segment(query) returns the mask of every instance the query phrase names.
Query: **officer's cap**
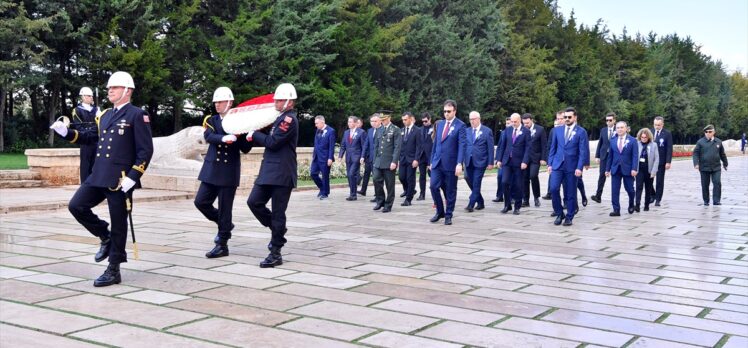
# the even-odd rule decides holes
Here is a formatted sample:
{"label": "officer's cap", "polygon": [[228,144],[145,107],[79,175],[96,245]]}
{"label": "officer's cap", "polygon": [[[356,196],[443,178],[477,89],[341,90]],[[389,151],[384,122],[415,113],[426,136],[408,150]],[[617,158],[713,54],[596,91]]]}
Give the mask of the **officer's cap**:
{"label": "officer's cap", "polygon": [[708,126],[704,127],[703,131],[705,131],[705,132],[710,130],[714,130],[714,126],[710,124],[711,125],[706,125]]}
{"label": "officer's cap", "polygon": [[380,118],[384,119],[385,118],[390,118],[393,111],[389,110],[386,110],[383,109],[378,111],[379,115],[380,113]]}

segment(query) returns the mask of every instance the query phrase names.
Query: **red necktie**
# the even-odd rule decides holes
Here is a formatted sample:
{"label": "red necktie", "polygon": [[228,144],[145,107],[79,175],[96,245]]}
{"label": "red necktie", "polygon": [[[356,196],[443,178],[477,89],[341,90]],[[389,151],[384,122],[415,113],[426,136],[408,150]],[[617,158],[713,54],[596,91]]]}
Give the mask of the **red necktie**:
{"label": "red necktie", "polygon": [[443,141],[447,136],[448,134],[448,130],[450,126],[450,121],[447,121],[447,122],[444,128],[441,140]]}
{"label": "red necktie", "polygon": [[349,136],[348,140],[349,144],[352,143],[352,134],[354,133],[350,132],[349,131]]}

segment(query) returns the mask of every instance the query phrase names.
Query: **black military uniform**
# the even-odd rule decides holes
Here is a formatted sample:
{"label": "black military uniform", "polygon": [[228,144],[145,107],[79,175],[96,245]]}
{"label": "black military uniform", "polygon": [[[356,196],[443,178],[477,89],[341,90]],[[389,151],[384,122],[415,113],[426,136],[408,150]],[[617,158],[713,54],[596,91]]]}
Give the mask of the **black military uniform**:
{"label": "black military uniform", "polygon": [[[99,131],[72,129],[64,138],[78,144],[94,144],[98,142],[96,156],[92,172],[82,184],[69,202],[69,209],[72,215],[91,233],[102,240],[101,249],[94,259],[98,262],[109,256],[109,264],[118,265],[123,262],[128,262],[125,248],[127,237],[127,215],[126,198],[128,194],[131,198],[132,191],[127,194],[120,189],[122,174],[136,182],[134,189],[140,187],[140,179],[150,162],[153,152],[153,144],[149,116],[141,109],[128,103],[119,108],[106,110],[97,122]],[[111,222],[111,233],[108,224],[92,212],[92,208],[101,203],[105,199],[107,200]]]}
{"label": "black military uniform", "polygon": [[[222,119],[220,115],[206,116],[203,122],[205,140],[210,144],[198,178],[202,182],[195,197],[194,203],[198,210],[209,220],[215,222],[218,226],[218,232],[215,239],[216,247],[205,255],[209,258],[228,256],[227,242],[231,237],[231,232],[234,226],[232,222],[232,208],[236,190],[240,182],[240,173],[241,165],[240,152],[247,153],[251,150],[252,144],[243,137],[238,137],[236,141],[230,144],[224,143],[222,138],[227,135],[222,126]],[[218,210],[212,205],[218,197]]]}
{"label": "black military uniform", "polygon": [[[713,185],[713,196],[712,200],[714,205],[721,205],[721,167],[728,168],[728,160],[723,147],[722,141],[715,136],[710,140],[705,136],[698,140],[693,151],[693,162],[694,166],[698,166],[701,178],[703,204],[708,207],[710,199],[709,191],[710,181]],[[714,127],[710,125],[704,128],[704,131],[714,131]]]}
{"label": "black military uniform", "polygon": [[414,160],[420,160],[421,154],[423,152],[422,145],[421,128],[412,124],[408,132],[408,127],[404,126],[401,130],[401,144],[398,173],[400,182],[403,187],[405,201],[400,205],[409,206],[415,194],[416,176],[416,168],[411,167]]}
{"label": "black military uniform", "polygon": [[[82,104],[78,104],[72,114],[70,128],[82,132],[96,132],[97,130],[96,117],[99,110],[94,106],[90,111],[85,109]],[[88,144],[80,143],[80,182],[83,183],[91,173],[95,159],[97,146],[95,142]]]}
{"label": "black military uniform", "polygon": [[[298,125],[297,114],[295,110],[289,110],[284,112],[275,120],[269,133],[257,131],[252,134],[252,141],[255,146],[265,146],[261,167],[247,202],[250,209],[254,215],[262,225],[270,228],[272,235],[268,248],[271,253],[260,265],[260,267],[271,267],[282,264],[280,251],[286,242],[286,211],[292,190],[297,186],[297,157],[296,150],[298,139]],[[268,209],[266,203],[272,199],[272,210]]]}
{"label": "black military uniform", "polygon": [[427,173],[430,177],[430,171],[428,168],[433,144],[433,140],[431,136],[433,132],[433,126],[423,126],[421,129],[421,152],[419,156],[419,181],[420,193],[417,200],[425,200],[426,184]]}

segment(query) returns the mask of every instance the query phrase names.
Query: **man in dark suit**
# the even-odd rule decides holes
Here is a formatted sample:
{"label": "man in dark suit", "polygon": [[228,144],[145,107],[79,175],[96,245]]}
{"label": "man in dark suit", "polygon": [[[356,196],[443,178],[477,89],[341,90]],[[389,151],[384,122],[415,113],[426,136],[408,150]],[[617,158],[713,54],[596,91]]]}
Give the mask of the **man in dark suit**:
{"label": "man in dark suit", "polygon": [[[241,163],[240,152],[247,153],[251,150],[252,144],[243,137],[238,138],[232,134],[227,134],[222,127],[223,118],[231,107],[234,99],[232,91],[227,87],[219,87],[214,91],[213,101],[217,114],[212,116],[206,116],[203,122],[204,137],[209,146],[205,159],[198,177],[201,183],[194,200],[195,207],[209,220],[217,224],[218,232],[214,240],[215,246],[206,255],[207,259],[228,256],[229,252],[227,244],[234,226],[232,222],[232,211],[235,194],[240,182]],[[218,209],[214,208],[213,203],[218,198]]]}
{"label": "man in dark suit", "polygon": [[399,179],[402,186],[405,199],[400,206],[410,206],[415,192],[415,187],[416,183],[415,178],[417,169],[419,164],[418,160],[422,152],[421,131],[419,127],[415,126],[415,120],[414,116],[411,112],[407,111],[402,116],[403,124],[403,128],[401,132],[401,145],[399,163]]}
{"label": "man in dark suit", "polygon": [[335,129],[326,125],[324,116],[318,114],[314,121],[316,130],[316,134],[314,140],[314,147],[310,171],[310,175],[315,184],[319,188],[319,192],[317,196],[320,200],[327,199],[330,193],[330,173],[331,167],[334,161],[334,151],[336,140]]}
{"label": "man in dark suit", "polygon": [[[374,140],[377,129],[381,126],[381,120],[378,113],[374,113],[370,118],[370,123],[371,127],[367,131],[366,140],[364,150],[365,165],[362,184],[358,194],[366,196],[369,181],[372,171],[372,164],[374,160],[375,151],[374,144]],[[371,202],[376,201],[373,198]]]}
{"label": "man in dark suit", "polygon": [[[454,208],[456,203],[457,189],[457,178],[462,175],[462,165],[464,152],[465,134],[465,123],[456,117],[457,112],[455,100],[446,100],[443,104],[444,121],[438,122],[430,164],[432,174],[430,188],[436,209],[436,213],[429,221],[433,223],[438,222],[441,218],[445,218],[444,225],[451,225]],[[445,193],[443,198],[441,191]],[[444,205],[446,199],[446,210]]]}
{"label": "man in dark suit", "polygon": [[[503,172],[502,168],[497,168],[497,184],[496,197],[491,201],[498,203],[504,202],[504,193],[502,181],[502,176]],[[502,146],[502,142],[504,138],[502,136],[503,131],[499,130],[496,135],[495,143],[496,147],[495,151]],[[511,124],[510,117],[505,117],[505,130],[511,128]],[[496,161],[496,158],[493,159]]]}
{"label": "man in dark suit", "polygon": [[376,206],[372,210],[378,210],[382,209],[383,214],[391,211],[395,196],[394,192],[395,186],[395,172],[400,157],[401,145],[401,133],[399,128],[391,123],[391,111],[383,111],[379,112],[382,120],[382,125],[377,131],[374,145],[375,153],[373,164],[373,176],[375,191]]}
{"label": "man in dark suit", "polygon": [[504,190],[505,205],[501,212],[506,213],[512,209],[512,203],[514,203],[513,215],[519,215],[523,196],[522,171],[528,168],[530,152],[530,134],[529,130],[523,127],[521,121],[521,116],[515,112],[510,118],[513,127],[505,130],[502,135],[503,139],[502,144],[496,151],[496,166],[503,169],[502,178],[502,183]]}
{"label": "man in dark suit", "polygon": [[416,201],[425,200],[426,184],[426,178],[428,174],[430,177],[430,170],[428,169],[433,145],[433,140],[432,136],[433,132],[433,127],[431,123],[432,117],[428,112],[424,112],[421,116],[422,123],[421,132],[421,152],[419,158],[419,184],[420,190]]}
{"label": "man in dark suit", "polygon": [[668,130],[664,129],[664,119],[661,115],[654,118],[654,129],[651,130],[654,135],[654,140],[658,148],[660,161],[659,162],[656,177],[655,194],[650,196],[655,202],[655,206],[659,206],[663,196],[664,188],[664,179],[666,170],[669,170],[671,166],[673,147],[673,140],[672,135]]}
{"label": "man in dark suit", "polygon": [[468,212],[485,209],[485,205],[481,190],[482,180],[486,170],[493,168],[494,159],[493,138],[491,129],[481,124],[480,115],[477,111],[472,111],[469,115],[470,128],[466,128],[464,157],[465,175],[465,179],[471,192],[468,204],[465,209]]}
{"label": "man in dark suit", "polygon": [[529,113],[522,114],[522,123],[530,132],[530,152],[528,169],[523,172],[524,196],[522,206],[529,206],[530,190],[532,184],[532,191],[534,198],[534,203],[536,207],[540,207],[540,198],[539,170],[541,165],[546,165],[547,153],[548,149],[547,142],[547,137],[543,127],[534,123],[533,116]]}
{"label": "man in dark suit", "polygon": [[[572,225],[577,203],[576,198],[577,179],[581,176],[585,164],[589,159],[589,147],[587,134],[585,130],[577,125],[577,116],[575,108],[569,107],[563,112],[565,125],[555,127],[551,132],[550,148],[548,158],[548,169],[551,176],[550,186],[554,211],[552,215],[556,217],[553,225],[563,225],[568,226]],[[562,183],[564,188],[567,212],[564,219],[560,190]]]}
{"label": "man in dark suit", "polygon": [[[259,172],[247,201],[249,207],[253,214],[263,226],[270,228],[272,234],[268,248],[270,253],[260,264],[261,268],[271,268],[282,264],[281,248],[286,244],[286,211],[292,190],[297,186],[297,157],[296,150],[298,139],[298,124],[297,113],[294,109],[297,96],[294,86],[288,83],[278,85],[274,95],[274,107],[280,114],[274,122],[271,129],[267,134],[261,131],[248,133],[247,140],[254,141],[254,145],[265,147],[263,158]],[[266,205],[272,198],[272,210],[268,209]]]}
{"label": "man in dark suit", "polygon": [[635,211],[634,205],[635,193],[633,184],[639,167],[638,156],[638,149],[637,140],[632,136],[628,134],[628,127],[627,123],[623,121],[616,122],[616,132],[617,136],[611,139],[611,145],[610,154],[606,166],[606,176],[612,176],[611,182],[612,192],[612,204],[613,210],[609,216],[620,216],[620,204],[619,200],[621,184],[621,179],[629,198],[628,213],[631,214]]}
{"label": "man in dark suit", "polygon": [[338,158],[342,160],[345,155],[346,173],[350,191],[349,196],[345,198],[348,202],[357,200],[357,196],[356,189],[360,171],[360,165],[364,163],[365,159],[364,149],[366,141],[366,133],[357,126],[359,118],[355,116],[348,116],[348,125],[349,129],[345,131],[341,140],[341,144]]}
{"label": "man in dark suit", "polygon": [[[92,234],[101,240],[100,248],[94,258],[98,263],[108,257],[109,264],[105,272],[94,281],[95,288],[121,283],[120,264],[127,261],[126,247],[127,233],[128,200],[132,203],[132,191],[140,187],[140,180],[150,162],[153,152],[153,146],[149,115],[140,108],[132,105],[130,101],[135,88],[134,81],[129,73],[118,71],[111,75],[107,84],[108,99],[113,104],[113,108],[104,111],[102,115],[95,120],[97,128],[69,129],[59,120],[49,127],[66,140],[78,144],[99,144],[92,171],[75,193],[68,205],[69,210],[78,222]],[[91,209],[107,199],[111,225],[98,217]]]}
{"label": "man in dark suit", "polygon": [[598,203],[601,203],[601,196],[606,180],[605,170],[610,147],[610,139],[614,137],[616,133],[615,132],[616,114],[614,112],[610,112],[605,116],[606,127],[601,128],[595,155],[595,161],[599,166],[599,173],[596,193],[589,198]]}

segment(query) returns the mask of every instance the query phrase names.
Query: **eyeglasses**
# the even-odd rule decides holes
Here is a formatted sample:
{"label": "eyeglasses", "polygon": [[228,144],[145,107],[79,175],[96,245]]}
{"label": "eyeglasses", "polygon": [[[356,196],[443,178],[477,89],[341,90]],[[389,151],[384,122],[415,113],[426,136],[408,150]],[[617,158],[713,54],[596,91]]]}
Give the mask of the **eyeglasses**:
{"label": "eyeglasses", "polygon": [[712,133],[715,131],[711,130],[707,130],[707,131],[704,132],[706,133]]}
{"label": "eyeglasses", "polygon": [[574,117],[570,115],[565,115],[564,118],[567,119],[571,119]]}
{"label": "eyeglasses", "polygon": [[606,119],[606,122],[612,122],[615,120],[611,119]]}
{"label": "eyeglasses", "polygon": [[443,110],[443,113],[448,114],[454,112],[454,110]]}

